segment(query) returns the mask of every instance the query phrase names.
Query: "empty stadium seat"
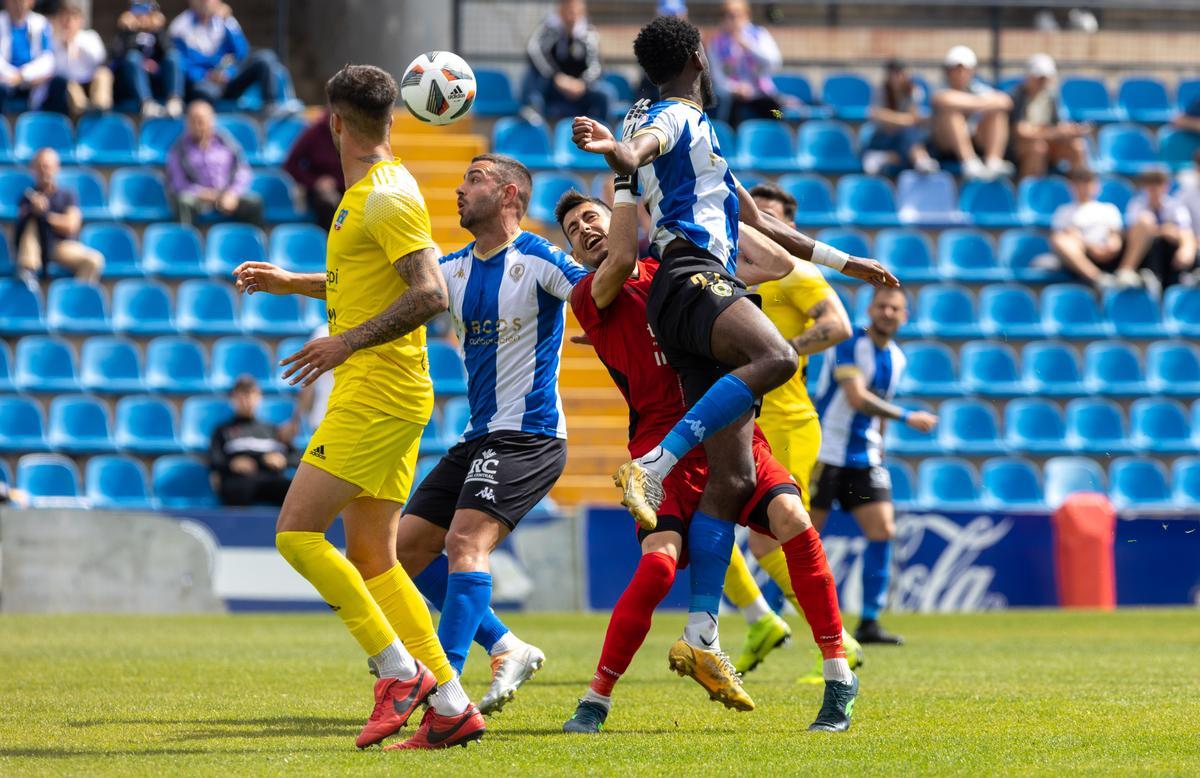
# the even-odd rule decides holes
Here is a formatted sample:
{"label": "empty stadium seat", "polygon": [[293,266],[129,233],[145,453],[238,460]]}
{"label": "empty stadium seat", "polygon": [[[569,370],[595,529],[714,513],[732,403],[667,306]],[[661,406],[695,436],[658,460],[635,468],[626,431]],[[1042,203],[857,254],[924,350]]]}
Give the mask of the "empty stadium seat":
{"label": "empty stadium seat", "polygon": [[554,128],[553,140],[554,144],[554,161],[560,168],[592,171],[609,170],[603,156],[583,151],[576,146],[572,139],[573,134],[572,127],[573,119],[561,119]]}
{"label": "empty stadium seat", "polygon": [[0,340],[0,392],[10,392],[15,390],[12,378],[12,363],[13,361],[12,352],[6,341]]}
{"label": "empty stadium seat", "polygon": [[1164,296],[1164,313],[1168,330],[1175,335],[1195,338],[1200,337],[1200,288],[1181,286],[1177,285],[1168,289]]}
{"label": "empty stadium seat", "polygon": [[190,396],[184,400],[181,410],[181,443],[187,451],[206,451],[210,448],[212,432],[219,425],[232,417],[233,411],[227,396]]}
{"label": "empty stadium seat", "polygon": [[69,119],[63,114],[38,111],[31,111],[19,115],[16,120],[14,131],[14,158],[19,162],[26,163],[30,161],[38,150],[49,147],[58,152],[62,164],[72,164],[75,160],[75,139],[73,129]]}
{"label": "empty stadium seat", "polygon": [[1157,142],[1160,159],[1176,171],[1187,169],[1193,167],[1195,154],[1200,148],[1200,134],[1191,131],[1165,126],[1159,129],[1157,136]]}
{"label": "empty stadium seat", "polygon": [[1008,229],[1001,234],[997,253],[999,262],[1015,280],[1026,283],[1039,283],[1066,279],[1069,275],[1060,269],[1050,269],[1036,266],[1035,261],[1047,254],[1053,254],[1045,233],[1030,229]]}
{"label": "empty stadium seat", "polygon": [[248,116],[240,114],[218,113],[216,119],[216,124],[218,131],[226,133],[241,149],[247,161],[253,165],[260,164],[260,155],[261,139],[258,123]]}
{"label": "empty stadium seat", "polygon": [[510,117],[518,112],[520,105],[515,98],[513,88],[508,76],[504,71],[487,68],[474,68],[476,83],[476,98],[471,110],[477,115],[485,117]]}
{"label": "empty stadium seat", "polygon": [[441,414],[435,409],[424,429],[420,443],[420,456],[440,456],[446,453],[452,443],[451,439],[444,433],[442,425]]}
{"label": "empty stadium seat", "polygon": [[825,105],[820,105],[814,97],[810,82],[802,73],[780,73],[773,76],[774,83],[779,93],[795,98],[801,104],[796,106],[786,106],[783,110],[785,119],[791,120],[820,119],[830,118],[833,114],[832,107]]}
{"label": "empty stadium seat", "polygon": [[558,167],[552,151],[549,134],[544,124],[534,124],[513,116],[507,116],[498,120],[493,128],[492,139],[492,152],[509,155],[521,160],[527,167],[535,169],[546,169]]}
{"label": "empty stadium seat", "polygon": [[[848,228],[832,228],[821,230],[818,234],[818,239],[840,250],[855,256],[871,256],[872,252],[870,242],[866,234],[859,230]],[[839,276],[840,281],[854,280],[844,276]]]}
{"label": "empty stadium seat", "polygon": [[465,397],[453,397],[446,400],[442,405],[443,429],[448,438],[456,439],[464,433],[469,423],[470,413],[469,400]]}
{"label": "empty stadium seat", "polygon": [[154,510],[158,503],[151,498],[145,468],[140,462],[129,457],[117,455],[104,455],[89,459],[85,471],[85,494],[93,508],[115,510]]}
{"label": "empty stadium seat", "polygon": [[953,176],[945,171],[925,174],[910,170],[900,172],[898,180],[898,210],[901,221],[907,224],[926,226],[950,226],[964,223],[965,217],[958,207],[958,189]]}
{"label": "empty stadium seat", "polygon": [[981,330],[989,337],[1012,339],[1045,337],[1046,333],[1035,297],[1026,286],[1014,284],[996,284],[983,287],[979,297],[980,319]]}
{"label": "empty stadium seat", "polygon": [[142,265],[147,274],[169,278],[201,278],[208,275],[204,265],[200,234],[191,225],[164,223],[151,225],[144,231]]}
{"label": "empty stadium seat", "polygon": [[974,299],[969,291],[964,287],[952,284],[932,284],[921,288],[916,301],[915,329],[924,337],[964,339],[979,338],[982,333],[979,326]]}
{"label": "empty stadium seat", "polygon": [[277,370],[273,365],[267,350],[259,340],[253,338],[233,337],[226,337],[217,340],[213,346],[211,357],[211,373],[210,380],[215,391],[228,391],[239,376],[243,374],[248,374],[257,380],[261,387],[267,387],[274,383]]}
{"label": "empty stadium seat", "polygon": [[1147,353],[1147,380],[1151,391],[1155,393],[1188,397],[1200,396],[1200,346],[1182,341],[1163,341],[1150,344]]}
{"label": "empty stadium seat", "polygon": [[204,352],[198,342],[184,337],[166,336],[153,339],[147,346],[146,365],[146,386],[153,392],[191,394],[208,392],[210,388]]}
{"label": "empty stadium seat", "polygon": [[140,127],[138,145],[139,159],[143,164],[160,165],[164,164],[169,150],[182,133],[184,128],[184,121],[180,118],[156,117],[142,120]]}
{"label": "empty stadium seat", "polygon": [[988,459],[983,465],[981,473],[983,505],[993,510],[1004,512],[1012,510],[1038,510],[1044,508],[1044,496],[1040,477],[1035,467],[1029,460],[1017,457],[1000,457]]}
{"label": "empty stadium seat", "polygon": [[282,426],[290,421],[295,417],[296,402],[293,396],[265,396],[260,405],[257,417],[262,420],[278,426]]}
{"label": "empty stadium seat", "polygon": [[836,117],[843,120],[860,122],[866,120],[872,101],[872,88],[869,81],[854,72],[827,76],[823,84],[821,102],[831,107]]}
{"label": "empty stadium seat", "polygon": [[1018,217],[1016,196],[1011,183],[1006,179],[998,179],[991,181],[967,181],[960,192],[959,208],[966,216],[968,220],[979,226],[990,227],[1012,227],[1021,226],[1022,220]]}
{"label": "empty stadium seat", "polygon": [[48,451],[44,418],[40,406],[30,398],[12,395],[0,396],[0,451],[11,452],[34,451]]}
{"label": "empty stadium seat", "polygon": [[1133,185],[1126,179],[1120,176],[1102,176],[1100,190],[1097,196],[1097,201],[1112,204],[1117,207],[1123,215],[1128,203],[1135,193]]}
{"label": "empty stadium seat", "polygon": [[164,221],[172,218],[173,210],[168,200],[163,176],[160,172],[146,168],[121,168],[114,172],[110,181],[110,209],[114,218],[121,221],[144,222]]}
{"label": "empty stadium seat", "polygon": [[[709,119],[717,139],[720,150],[729,154],[731,159],[735,156],[737,147],[737,141],[736,134],[732,127],[726,122],[719,119]],[[747,190],[753,187],[749,184],[744,184]]]}
{"label": "empty stadium seat", "polygon": [[1161,311],[1158,301],[1145,288],[1108,289],[1104,295],[1104,304],[1106,317],[1112,324],[1118,336],[1136,338],[1162,338],[1167,336],[1166,328],[1162,320]]}
{"label": "empty stadium seat", "polygon": [[117,333],[143,335],[174,334],[177,330],[172,313],[172,303],[167,288],[159,282],[136,279],[126,279],[116,283],[113,290],[113,328]]}
{"label": "empty stadium seat", "polygon": [[904,510],[912,508],[916,503],[915,478],[911,465],[899,460],[888,460],[885,464],[891,484],[892,500],[898,510]]}
{"label": "empty stadium seat", "polygon": [[1119,85],[1117,95],[1117,104],[1125,119],[1129,121],[1146,124],[1159,124],[1168,122],[1174,117],[1174,110],[1165,85],[1161,80],[1151,77],[1125,77]]}
{"label": "empty stadium seat", "polygon": [[1083,393],[1082,372],[1077,355],[1071,347],[1062,342],[1046,341],[1031,343],[1025,346],[1022,353],[1023,378],[1031,385],[1031,392],[1043,396],[1075,396]]}
{"label": "empty stadium seat", "polygon": [[434,384],[435,394],[448,396],[463,395],[467,390],[467,376],[462,357],[454,347],[443,341],[431,341],[428,345],[429,368]]}
{"label": "empty stadium seat", "polygon": [[785,123],[770,119],[752,119],[743,122],[740,126],[737,135],[737,143],[736,166],[749,170],[759,170],[771,172],[793,172],[800,169],[796,154],[795,139],[790,129]]}
{"label": "empty stadium seat", "polygon": [[1068,456],[1051,458],[1045,464],[1044,469],[1046,505],[1052,510],[1057,509],[1068,496],[1077,493],[1096,493],[1105,494],[1107,490],[1105,473],[1099,464],[1094,460],[1082,457]]}
{"label": "empty stadium seat", "polygon": [[1068,121],[1101,123],[1118,121],[1122,115],[1113,105],[1107,88],[1101,80],[1088,77],[1070,77],[1062,80],[1060,88],[1060,97],[1065,117]]}
{"label": "empty stadium seat", "polygon": [[274,169],[261,169],[255,171],[249,187],[251,191],[259,195],[263,203],[263,218],[267,223],[274,224],[306,221],[312,216],[306,204],[297,205],[296,184],[286,172]]}
{"label": "empty stadium seat", "polygon": [[973,466],[965,460],[951,457],[934,457],[922,461],[917,469],[918,499],[923,506],[954,510],[970,510],[978,506],[980,499],[980,490],[978,476]]}
{"label": "empty stadium seat", "polygon": [[1121,454],[1132,451],[1123,414],[1113,401],[1088,397],[1070,401],[1066,407],[1067,444],[1071,450],[1080,453],[1107,455]]}
{"label": "empty stadium seat", "polygon": [[145,391],[141,360],[134,343],[123,337],[91,337],[83,343],[80,359],[80,384],[87,391],[106,393],[131,393]]}
{"label": "empty stadium seat", "polygon": [[943,452],[976,455],[987,455],[1004,453],[1006,447],[1001,438],[996,412],[991,405],[977,400],[958,399],[944,401],[938,409],[939,421],[937,428],[937,438]]}
{"label": "empty stadium seat", "polygon": [[78,469],[74,462],[65,456],[54,454],[28,454],[19,458],[16,469],[16,487],[28,493],[32,507],[81,507],[85,505],[80,493],[80,478]]}
{"label": "empty stadium seat", "polygon": [[1101,313],[1092,290],[1079,284],[1057,284],[1047,287],[1042,294],[1042,320],[1048,334],[1059,337],[1089,339],[1110,337],[1113,333],[1113,326]]}
{"label": "empty stadium seat", "polygon": [[882,229],[877,235],[875,245],[875,257],[906,284],[910,283],[934,281],[940,279],[941,275],[934,263],[933,251],[928,238],[918,230],[907,228]]}
{"label": "empty stadium seat", "polygon": [[838,215],[842,223],[865,227],[883,227],[899,225],[895,196],[891,183],[885,179],[877,176],[851,175],[840,178],[837,187]]}
{"label": "empty stadium seat", "polygon": [[326,231],[313,224],[284,224],[274,228],[270,234],[269,247],[269,262],[296,272],[324,272],[326,265]]}
{"label": "empty stadium seat", "polygon": [[962,394],[962,387],[958,379],[953,352],[944,344],[932,341],[918,341],[905,344],[904,349],[907,365],[901,376],[899,390],[902,394],[925,396],[956,396]]}
{"label": "empty stadium seat", "polygon": [[1177,459],[1172,468],[1173,501],[1177,507],[1194,510],[1196,506],[1200,504],[1200,455]]}
{"label": "empty stadium seat", "polygon": [[[886,424],[884,450],[899,455],[919,456],[936,454],[945,450],[938,440],[936,430],[927,433],[921,432],[906,424],[898,423]],[[905,400],[899,404],[909,410],[933,411],[932,407],[927,403],[917,401]]]}
{"label": "empty stadium seat", "polygon": [[87,114],[80,119],[75,147],[76,155],[79,162],[103,165],[131,165],[139,162],[136,135],[133,123],[128,117],[117,113]]}
{"label": "empty stadium seat", "polygon": [[1195,453],[1196,447],[1187,413],[1183,406],[1173,400],[1153,398],[1142,398],[1133,402],[1130,409],[1131,442],[1136,450],[1153,455]]}
{"label": "empty stadium seat", "polygon": [[230,278],[234,268],[246,261],[258,261],[263,262],[267,261],[266,240],[263,231],[254,225],[239,223],[226,223],[216,225],[210,229],[206,237],[205,250],[205,268],[210,275],[224,281]]}
{"label": "empty stadium seat", "polygon": [[110,223],[86,224],[80,234],[80,240],[83,244],[100,252],[105,258],[103,273],[104,279],[125,278],[137,278],[143,275],[136,235],[128,225]]}
{"label": "empty stadium seat", "polygon": [[208,467],[197,460],[185,455],[169,455],[156,458],[153,463],[151,476],[153,493],[162,508],[168,509],[187,508],[210,508],[220,505],[212,490]]}
{"label": "empty stadium seat", "polygon": [[586,187],[578,176],[549,172],[534,173],[532,197],[528,210],[529,217],[548,225],[557,226],[555,215],[555,208],[560,197],[569,190],[586,191]]}
{"label": "empty stadium seat", "polygon": [[1112,396],[1134,396],[1143,394],[1148,391],[1138,353],[1135,348],[1126,343],[1116,342],[1097,342],[1088,344],[1084,352],[1084,384],[1089,393]]}
{"label": "empty stadium seat", "polygon": [[1130,510],[1143,509],[1158,510],[1171,508],[1171,496],[1166,470],[1160,461],[1142,457],[1120,457],[1112,462],[1109,473],[1110,485],[1109,496],[1117,510]]}
{"label": "empty stadium seat", "polygon": [[938,236],[938,271],[942,278],[974,282],[1005,280],[1009,277],[1008,269],[999,263],[991,240],[986,234],[978,230],[960,228],[945,230]]}
{"label": "empty stadium seat", "polygon": [[9,242],[6,240],[0,240],[0,276],[6,276],[14,274],[15,270],[15,265],[10,254]]}
{"label": "empty stadium seat", "polygon": [[100,285],[68,279],[58,279],[51,283],[47,295],[47,325],[51,331],[61,333],[91,334],[112,332],[112,322],[109,316],[107,300],[103,289]]}
{"label": "empty stadium seat", "polygon": [[1125,175],[1136,175],[1159,163],[1158,155],[1153,137],[1147,129],[1139,125],[1127,124],[1116,124],[1102,127],[1098,134],[1099,156],[1097,167],[1104,172],[1113,172]]}
{"label": "empty stadium seat", "polygon": [[1060,176],[1050,176],[1039,178],[1027,178],[1022,180],[1018,188],[1018,218],[1023,224],[1045,228],[1050,227],[1053,214],[1058,207],[1073,202],[1073,196],[1065,179]]}
{"label": "empty stadium seat", "polygon": [[967,391],[986,396],[1015,396],[1027,393],[1031,389],[1020,375],[1017,357],[1011,346],[1003,343],[988,341],[977,341],[964,344],[960,353],[960,362],[962,379]]}
{"label": "empty stadium seat", "polygon": [[[833,199],[833,193],[827,178],[813,174],[795,174],[783,176],[779,179],[779,186],[793,196],[797,201],[797,213],[795,221],[797,225],[809,227],[833,226],[840,223],[836,211]],[[743,177],[742,185],[749,187],[745,182]]]}
{"label": "empty stadium seat", "polygon": [[20,391],[56,393],[79,391],[80,386],[77,377],[74,354],[68,344],[59,338],[48,336],[27,336],[17,342],[14,363],[14,383]]}
{"label": "empty stadium seat", "polygon": [[278,295],[263,293],[257,293],[243,297],[240,322],[244,331],[250,334],[279,337],[306,334],[309,330],[302,318],[301,301],[299,297],[294,295]]}
{"label": "empty stadium seat", "polygon": [[1063,414],[1055,404],[1042,399],[1024,398],[1008,402],[1005,407],[1005,440],[1010,450],[1040,454],[1066,454],[1072,449],[1067,443],[1066,426]]}
{"label": "empty stadium seat", "polygon": [[61,170],[57,183],[62,189],[73,192],[76,197],[76,202],[85,221],[111,219],[111,214],[108,204],[103,179],[98,172],[90,168],[71,167]]}
{"label": "empty stadium seat", "polygon": [[838,121],[817,120],[804,123],[799,129],[797,146],[798,150],[797,159],[802,170],[824,173],[855,173],[861,171],[861,165],[855,141],[848,128]]}
{"label": "empty stadium seat", "polygon": [[34,186],[34,178],[26,170],[6,169],[0,171],[0,219],[9,220],[14,220],[17,216],[20,201],[24,192]]}
{"label": "empty stadium seat", "polygon": [[181,445],[176,433],[175,415],[170,405],[162,399],[143,395],[131,395],[120,398],[116,405],[114,417],[114,439],[120,450],[143,454],[180,453]]}
{"label": "empty stadium seat", "polygon": [[19,279],[0,279],[0,333],[8,335],[21,335],[46,332],[46,324],[40,292],[31,288]]}
{"label": "empty stadium seat", "polygon": [[[264,129],[264,143],[260,155],[260,161],[267,165],[281,165],[286,159],[292,147],[308,125],[303,116],[286,116],[272,119],[267,122]],[[477,111],[478,100],[475,105]]]}
{"label": "empty stadium seat", "polygon": [[295,392],[299,387],[289,384],[290,378],[285,380],[282,373],[291,366],[278,367],[284,360],[301,350],[310,338],[307,336],[292,336],[282,340],[276,345],[275,356],[273,366],[275,374],[274,385],[279,392]]}
{"label": "empty stadium seat", "polygon": [[8,164],[14,161],[13,154],[13,143],[12,134],[8,120],[4,117],[0,117],[0,163],[4,164]]}
{"label": "empty stadium seat", "polygon": [[305,301],[305,316],[304,320],[307,327],[311,331],[323,326],[327,326],[328,320],[326,303],[324,299],[310,298]]}
{"label": "empty stadium seat", "polygon": [[234,292],[230,284],[222,282],[193,279],[181,283],[177,295],[177,322],[181,331],[188,334],[220,335],[241,333],[242,329],[237,320]]}

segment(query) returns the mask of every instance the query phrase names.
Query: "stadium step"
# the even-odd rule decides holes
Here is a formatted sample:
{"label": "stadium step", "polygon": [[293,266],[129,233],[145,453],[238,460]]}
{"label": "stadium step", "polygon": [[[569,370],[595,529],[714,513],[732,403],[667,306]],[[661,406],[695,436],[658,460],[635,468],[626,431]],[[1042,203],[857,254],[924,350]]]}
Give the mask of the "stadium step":
{"label": "stadium step", "polygon": [[561,505],[581,506],[586,504],[599,505],[616,505],[619,501],[619,494],[612,481],[611,475],[568,475],[560,478],[553,493],[554,500]]}

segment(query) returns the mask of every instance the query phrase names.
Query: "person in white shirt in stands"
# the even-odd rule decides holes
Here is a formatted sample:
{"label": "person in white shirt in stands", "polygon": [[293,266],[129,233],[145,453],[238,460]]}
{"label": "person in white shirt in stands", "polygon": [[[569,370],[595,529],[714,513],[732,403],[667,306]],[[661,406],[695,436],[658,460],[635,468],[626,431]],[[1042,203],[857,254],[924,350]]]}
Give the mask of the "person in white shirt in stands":
{"label": "person in white shirt in stands", "polygon": [[93,29],[84,29],[84,17],[81,7],[72,1],[61,5],[53,20],[53,48],[55,60],[55,75],[45,109],[68,113],[73,117],[78,117],[88,110],[107,111],[111,109],[113,98],[113,74],[106,64],[108,57],[104,42]]}
{"label": "person in white shirt in stands", "polygon": [[1059,206],[1053,214],[1050,242],[1055,252],[1069,271],[1100,288],[1108,288],[1116,285],[1115,271],[1122,254],[1122,216],[1116,205],[1097,201],[1099,186],[1095,172],[1085,169],[1072,170],[1069,177],[1075,201]]}
{"label": "person in white shirt in stands", "polygon": [[1014,105],[1010,96],[991,87],[976,78],[977,57],[969,47],[959,45],[951,48],[945,58],[946,87],[934,93],[932,100],[933,117],[931,153],[938,157],[961,160],[963,173],[969,179],[991,180],[1003,176],[1013,176],[1015,167],[1005,159],[1009,136],[1009,115]]}
{"label": "person in white shirt in stands", "polygon": [[53,76],[55,66],[49,22],[43,15],[32,12],[34,0],[4,0],[4,9],[0,14],[0,112],[10,113],[18,109],[9,102],[15,99],[26,99],[30,109],[39,109],[46,96],[46,86]]}
{"label": "person in white shirt in stands", "polygon": [[1138,178],[1141,192],[1132,198],[1126,207],[1125,220],[1127,227],[1125,250],[1116,274],[1120,286],[1144,286],[1156,296],[1165,288],[1181,281],[1195,267],[1197,242],[1190,213],[1182,201],[1168,193],[1171,178],[1165,169],[1149,169]]}

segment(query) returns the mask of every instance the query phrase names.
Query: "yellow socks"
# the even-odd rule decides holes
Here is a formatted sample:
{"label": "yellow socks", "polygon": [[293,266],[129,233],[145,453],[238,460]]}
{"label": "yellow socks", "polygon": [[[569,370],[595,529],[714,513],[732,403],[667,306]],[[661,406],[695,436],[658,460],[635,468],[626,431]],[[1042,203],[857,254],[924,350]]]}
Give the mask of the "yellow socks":
{"label": "yellow socks", "polygon": [[800,606],[795,595],[790,578],[784,553],[781,547],[777,547],[769,553],[758,560],[759,564],[779,587],[790,603],[796,608],[799,613],[803,614],[803,610]]}
{"label": "yellow socks", "polygon": [[364,582],[366,587],[409,652],[424,664],[434,675],[439,684],[447,683],[457,676],[450,664],[435,632],[430,613],[424,599],[409,576],[399,563],[387,571]]}
{"label": "yellow socks", "polygon": [[751,605],[761,596],[761,592],[747,566],[743,553],[735,543],[725,579],[724,591],[729,600],[739,609],[744,609]]}

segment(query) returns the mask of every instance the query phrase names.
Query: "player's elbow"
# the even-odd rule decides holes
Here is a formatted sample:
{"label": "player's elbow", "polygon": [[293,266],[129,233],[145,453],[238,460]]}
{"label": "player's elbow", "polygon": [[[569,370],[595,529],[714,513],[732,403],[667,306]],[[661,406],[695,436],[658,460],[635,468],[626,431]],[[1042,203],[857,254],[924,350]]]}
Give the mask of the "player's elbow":
{"label": "player's elbow", "polygon": [[844,312],[840,311],[835,315],[830,317],[828,328],[831,345],[835,345],[849,339],[853,333],[853,329],[850,321]]}
{"label": "player's elbow", "polygon": [[431,317],[447,310],[449,303],[449,297],[446,288],[442,285],[432,285],[426,289],[423,297],[425,305],[425,311]]}

